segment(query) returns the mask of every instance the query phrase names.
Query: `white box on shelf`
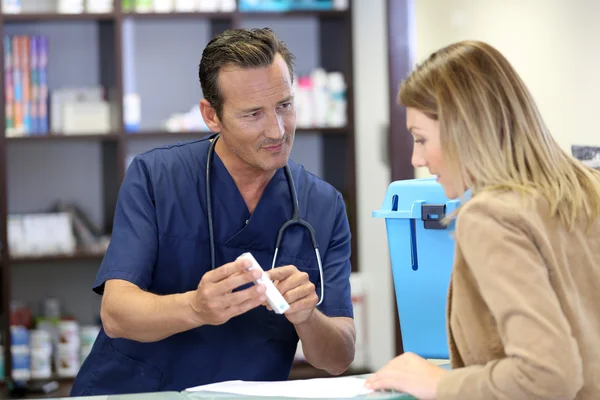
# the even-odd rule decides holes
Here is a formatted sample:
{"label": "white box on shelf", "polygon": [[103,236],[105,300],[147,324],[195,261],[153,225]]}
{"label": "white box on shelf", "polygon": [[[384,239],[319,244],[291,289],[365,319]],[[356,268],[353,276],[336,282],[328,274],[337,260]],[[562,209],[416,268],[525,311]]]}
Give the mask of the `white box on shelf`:
{"label": "white box on shelf", "polygon": [[84,12],[84,0],[59,0],[57,10],[58,13],[71,14],[80,14]]}
{"label": "white box on shelf", "polygon": [[76,241],[73,233],[71,217],[69,213],[39,213],[34,214],[10,214],[8,217],[8,236],[9,248],[11,255],[23,256],[34,255],[65,254],[71,254],[75,252],[76,246]]}
{"label": "white box on shelf", "polygon": [[21,13],[21,4],[20,0],[3,0],[2,11],[5,14],[16,14]]}
{"label": "white box on shelf", "polygon": [[113,0],[86,0],[86,12],[91,13],[109,13],[113,11]]}
{"label": "white box on shelf", "polygon": [[111,115],[110,104],[106,101],[88,101],[86,102],[68,102],[63,105],[62,113],[63,127],[62,131],[65,135],[76,134],[105,134],[111,132]]}

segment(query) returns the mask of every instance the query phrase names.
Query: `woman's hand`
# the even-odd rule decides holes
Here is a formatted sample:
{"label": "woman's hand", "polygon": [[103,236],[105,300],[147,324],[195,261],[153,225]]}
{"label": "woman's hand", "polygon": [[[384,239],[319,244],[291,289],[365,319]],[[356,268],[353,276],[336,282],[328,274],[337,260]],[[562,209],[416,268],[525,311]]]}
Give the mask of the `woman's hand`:
{"label": "woman's hand", "polygon": [[421,400],[435,400],[437,387],[440,380],[443,374],[448,373],[444,369],[429,362],[414,353],[405,353],[392,360],[382,368],[367,379],[366,386],[371,389],[376,390],[392,389],[399,392],[406,393]]}

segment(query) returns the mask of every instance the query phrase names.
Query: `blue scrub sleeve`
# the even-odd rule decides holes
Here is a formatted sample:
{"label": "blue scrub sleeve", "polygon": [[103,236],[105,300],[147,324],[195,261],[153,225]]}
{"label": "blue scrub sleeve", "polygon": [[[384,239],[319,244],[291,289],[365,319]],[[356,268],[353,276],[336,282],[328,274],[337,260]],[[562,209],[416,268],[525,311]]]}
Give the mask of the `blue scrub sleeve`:
{"label": "blue scrub sleeve", "polygon": [[348,317],[353,318],[353,309],[351,297],[351,288],[349,279],[351,272],[351,265],[350,261],[351,249],[351,235],[345,205],[341,194],[337,193],[336,203],[336,213],[333,231],[323,262],[324,287],[325,286],[323,303],[319,306],[319,310],[329,317]]}
{"label": "blue scrub sleeve", "polygon": [[102,294],[104,290],[104,283],[110,279],[122,279],[130,282],[145,290],[150,286],[157,255],[158,233],[153,189],[148,169],[143,161],[136,156],[129,166],[119,192],[115,213],[111,240],[93,286],[93,290],[98,294]]}

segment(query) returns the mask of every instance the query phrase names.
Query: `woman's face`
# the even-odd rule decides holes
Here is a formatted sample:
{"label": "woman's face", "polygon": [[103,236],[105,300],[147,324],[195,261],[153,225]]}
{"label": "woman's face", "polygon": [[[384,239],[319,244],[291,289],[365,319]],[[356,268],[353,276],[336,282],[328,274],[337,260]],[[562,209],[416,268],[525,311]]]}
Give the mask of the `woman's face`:
{"label": "woman's face", "polygon": [[417,109],[411,108],[407,108],[407,126],[408,130],[414,138],[415,142],[411,162],[414,167],[427,167],[430,174],[437,176],[437,181],[441,184],[444,189],[446,197],[453,199],[458,197],[459,195],[452,187],[451,183],[454,182],[454,177],[448,176],[448,172],[445,170],[443,160],[440,139],[440,130],[439,121],[433,120]]}

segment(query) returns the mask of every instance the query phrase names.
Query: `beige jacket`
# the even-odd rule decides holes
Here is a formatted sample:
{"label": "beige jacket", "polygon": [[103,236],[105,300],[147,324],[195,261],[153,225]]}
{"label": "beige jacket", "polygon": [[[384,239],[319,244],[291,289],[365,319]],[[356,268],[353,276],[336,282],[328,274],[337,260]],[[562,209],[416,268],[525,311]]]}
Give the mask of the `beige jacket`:
{"label": "beige jacket", "polygon": [[549,218],[547,203],[539,198],[525,205],[517,193],[482,193],[475,196],[461,209],[456,222],[456,251],[448,302],[448,332],[452,370],[443,377],[438,387],[438,400],[493,399],[519,400],[554,399],[600,400],[600,221],[596,222],[587,233],[583,221],[569,233],[556,218]]}

